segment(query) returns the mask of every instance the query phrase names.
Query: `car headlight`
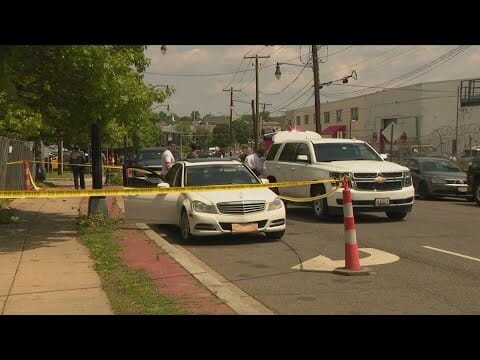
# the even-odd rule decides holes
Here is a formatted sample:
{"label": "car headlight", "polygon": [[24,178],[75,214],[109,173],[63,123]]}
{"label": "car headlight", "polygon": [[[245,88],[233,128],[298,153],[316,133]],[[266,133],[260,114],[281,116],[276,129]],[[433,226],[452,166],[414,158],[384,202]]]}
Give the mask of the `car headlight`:
{"label": "car headlight", "polygon": [[446,180],[444,179],[439,178],[437,177],[433,177],[431,180],[433,184],[446,184]]}
{"label": "car headlight", "polygon": [[214,205],[210,204],[205,204],[204,202],[198,201],[193,201],[192,203],[192,207],[194,211],[205,213],[216,213],[216,210]]}
{"label": "car headlight", "polygon": [[274,210],[282,208],[283,204],[280,198],[278,196],[275,200],[270,203],[268,207],[268,211]]}
{"label": "car headlight", "polygon": [[406,171],[405,173],[404,171],[404,187],[407,187],[412,185],[412,180],[411,173],[410,171]]}

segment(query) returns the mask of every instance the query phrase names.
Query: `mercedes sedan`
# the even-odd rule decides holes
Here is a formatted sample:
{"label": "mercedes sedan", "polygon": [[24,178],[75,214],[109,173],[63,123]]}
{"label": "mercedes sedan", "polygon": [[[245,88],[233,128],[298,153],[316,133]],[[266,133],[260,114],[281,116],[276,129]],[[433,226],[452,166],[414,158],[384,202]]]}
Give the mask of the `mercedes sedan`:
{"label": "mercedes sedan", "polygon": [[[267,238],[280,239],[284,234],[286,227],[286,211],[282,200],[270,188],[246,188],[241,189],[183,192],[176,192],[161,194],[134,195],[125,197],[125,213],[128,220],[148,223],[163,224],[170,224],[178,226],[183,241],[188,241],[198,236],[251,233],[265,233]],[[169,171],[165,178],[165,183],[160,183],[158,187],[172,187],[179,188],[191,186],[199,187],[211,185],[244,184],[258,184],[263,183],[248,167],[236,160],[224,159],[207,159],[197,158],[177,162]]]}

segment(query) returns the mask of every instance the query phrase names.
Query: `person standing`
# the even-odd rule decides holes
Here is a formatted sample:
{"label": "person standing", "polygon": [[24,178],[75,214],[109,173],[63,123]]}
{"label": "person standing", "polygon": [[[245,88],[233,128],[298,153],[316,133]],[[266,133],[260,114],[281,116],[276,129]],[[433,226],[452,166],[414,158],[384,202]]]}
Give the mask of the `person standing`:
{"label": "person standing", "polygon": [[70,162],[74,178],[74,185],[75,189],[85,189],[85,175],[84,177],[86,159],[85,152],[81,151],[79,146],[75,146],[71,154],[70,158]]}
{"label": "person standing", "polygon": [[264,155],[264,149],[260,146],[256,151],[249,155],[245,157],[245,163],[257,176],[261,175],[263,171]]}
{"label": "person standing", "polygon": [[200,153],[200,146],[194,143],[192,143],[191,147],[191,151],[187,154],[186,158],[189,159],[194,158],[198,158]]}
{"label": "person standing", "polygon": [[167,145],[167,149],[162,153],[162,175],[164,178],[170,168],[174,165],[175,161],[175,156],[174,158],[173,152],[175,151],[176,147],[175,143],[173,141],[169,141]]}

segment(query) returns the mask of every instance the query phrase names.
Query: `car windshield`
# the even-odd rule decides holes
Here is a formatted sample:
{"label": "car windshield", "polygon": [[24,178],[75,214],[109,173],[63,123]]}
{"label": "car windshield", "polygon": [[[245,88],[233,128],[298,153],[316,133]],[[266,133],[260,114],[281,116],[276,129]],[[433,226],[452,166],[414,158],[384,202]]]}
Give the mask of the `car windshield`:
{"label": "car windshield", "polygon": [[243,164],[214,164],[210,165],[199,165],[187,167],[185,186],[203,186],[214,185],[237,184],[252,184],[259,183],[258,179],[247,170]]}
{"label": "car windshield", "polygon": [[162,157],[162,152],[163,154],[164,149],[152,150],[154,149],[150,150],[140,150],[139,153],[138,160],[141,161],[157,160],[161,161]]}
{"label": "car windshield", "polygon": [[340,143],[326,143],[314,144],[315,155],[318,162],[344,161],[359,160],[365,160],[384,161],[370,146],[365,143]]}
{"label": "car windshield", "polygon": [[438,172],[462,172],[462,170],[453,162],[449,160],[436,159],[434,160],[424,160],[420,162],[420,166],[423,171]]}

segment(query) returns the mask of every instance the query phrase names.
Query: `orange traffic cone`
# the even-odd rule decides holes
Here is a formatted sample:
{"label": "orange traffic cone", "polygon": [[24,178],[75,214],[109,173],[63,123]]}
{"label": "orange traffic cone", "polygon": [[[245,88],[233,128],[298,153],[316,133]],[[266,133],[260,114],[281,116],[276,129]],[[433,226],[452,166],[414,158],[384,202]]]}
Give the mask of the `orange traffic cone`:
{"label": "orange traffic cone", "polygon": [[370,274],[370,270],[361,267],[360,262],[358,248],[353,210],[351,190],[350,189],[346,177],[343,178],[343,205],[344,219],[345,241],[345,268],[336,268],[333,272],[344,275],[366,275]]}

